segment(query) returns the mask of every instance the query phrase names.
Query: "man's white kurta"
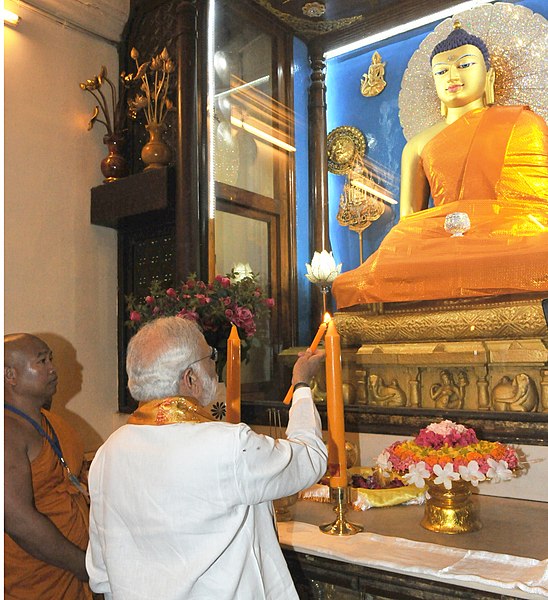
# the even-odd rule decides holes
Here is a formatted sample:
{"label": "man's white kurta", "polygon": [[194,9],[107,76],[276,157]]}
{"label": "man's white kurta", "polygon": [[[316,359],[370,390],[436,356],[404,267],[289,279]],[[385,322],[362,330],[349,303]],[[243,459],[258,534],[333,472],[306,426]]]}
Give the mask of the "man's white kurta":
{"label": "man's white kurta", "polygon": [[106,600],[274,600],[297,599],[297,595],[277,539],[271,501],[297,492],[316,482],[326,470],[326,449],[321,437],[321,422],[308,388],[300,388],[294,395],[285,440],[276,440],[253,432],[247,425],[216,422],[160,425],[125,425],[114,433],[99,450],[91,465],[89,483],[91,499],[90,538],[86,560],[92,590],[105,594]]}

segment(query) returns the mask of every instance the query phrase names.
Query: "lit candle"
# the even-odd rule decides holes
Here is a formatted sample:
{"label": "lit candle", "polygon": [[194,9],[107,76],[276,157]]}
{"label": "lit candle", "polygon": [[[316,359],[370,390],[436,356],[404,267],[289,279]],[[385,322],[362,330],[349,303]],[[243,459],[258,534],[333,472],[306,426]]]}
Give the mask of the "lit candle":
{"label": "lit candle", "polygon": [[[309,347],[310,352],[314,352],[317,348],[327,330],[328,323],[331,319],[330,315],[326,312],[324,316],[324,321],[321,323],[313,340]],[[293,385],[291,385],[283,401],[284,404],[289,404],[291,401],[294,389],[293,390]]]}
{"label": "lit candle", "polygon": [[231,331],[227,343],[227,359],[226,372],[227,376],[226,399],[226,421],[230,423],[240,423],[241,419],[241,395],[240,358],[240,351],[241,343],[238,335],[236,326],[232,325]]}
{"label": "lit candle", "polygon": [[328,324],[325,340],[326,356],[326,380],[327,402],[328,434],[328,471],[330,475],[330,487],[347,487],[347,470],[345,446],[344,410],[342,388],[342,373],[340,339],[334,322],[332,319]]}

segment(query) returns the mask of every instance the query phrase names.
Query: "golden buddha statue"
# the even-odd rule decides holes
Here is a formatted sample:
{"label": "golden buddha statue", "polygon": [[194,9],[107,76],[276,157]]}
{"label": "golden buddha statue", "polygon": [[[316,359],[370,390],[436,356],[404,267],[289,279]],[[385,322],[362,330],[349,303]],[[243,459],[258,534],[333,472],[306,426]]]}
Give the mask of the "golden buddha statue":
{"label": "golden buddha statue", "polygon": [[[355,270],[341,274],[334,282],[333,291],[339,308],[374,302],[394,302],[503,295],[530,292],[548,291],[548,129],[543,119],[524,106],[493,106],[495,73],[490,63],[489,52],[481,39],[456,26],[446,39],[435,46],[430,59],[437,94],[441,102],[443,119],[411,138],[402,152],[400,196],[401,220],[388,234],[377,251]],[[445,216],[457,212],[468,213],[471,229],[462,236],[450,236],[444,229]],[[430,195],[434,206],[428,209]]]}

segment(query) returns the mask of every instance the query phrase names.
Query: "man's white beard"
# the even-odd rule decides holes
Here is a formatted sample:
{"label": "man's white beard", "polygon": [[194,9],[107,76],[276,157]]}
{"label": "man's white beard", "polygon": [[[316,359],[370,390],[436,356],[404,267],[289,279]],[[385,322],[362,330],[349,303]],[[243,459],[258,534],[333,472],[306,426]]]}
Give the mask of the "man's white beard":
{"label": "man's white beard", "polygon": [[199,402],[202,406],[206,406],[212,402],[215,398],[217,393],[218,382],[218,378],[216,374],[212,377],[207,374],[204,369],[200,369],[199,375],[202,385],[203,390]]}

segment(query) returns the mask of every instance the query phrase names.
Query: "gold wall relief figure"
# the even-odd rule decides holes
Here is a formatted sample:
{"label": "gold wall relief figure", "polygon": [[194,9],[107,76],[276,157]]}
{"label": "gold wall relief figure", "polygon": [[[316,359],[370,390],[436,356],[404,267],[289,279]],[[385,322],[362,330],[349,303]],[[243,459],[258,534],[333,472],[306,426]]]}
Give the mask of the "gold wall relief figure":
{"label": "gold wall relief figure", "polygon": [[397,379],[393,379],[388,385],[385,385],[383,378],[372,373],[369,377],[369,385],[371,393],[370,398],[370,404],[393,407],[398,406],[402,407],[407,405],[407,398],[405,393],[399,385]]}
{"label": "gold wall relief figure", "polygon": [[492,402],[493,410],[498,411],[509,411],[532,412],[537,410],[539,399],[538,392],[534,382],[526,373],[519,373],[512,379],[507,376],[503,376],[492,391]]}
{"label": "gold wall relief figure", "polygon": [[459,371],[457,375],[457,382],[455,383],[452,373],[448,370],[442,370],[440,373],[441,382],[433,384],[430,389],[430,396],[434,403],[436,408],[459,409],[463,408],[466,389],[468,383],[468,379],[465,371]]}
{"label": "gold wall relief figure", "polygon": [[363,73],[360,86],[361,94],[366,97],[371,97],[379,95],[383,91],[386,86],[384,78],[385,65],[379,53],[375,51],[372,57],[372,62],[368,69],[368,73]]}
{"label": "gold wall relief figure", "polygon": [[312,396],[315,402],[325,402],[327,397],[326,384],[325,373],[321,368],[316,376],[314,376],[311,382],[311,386]]}

